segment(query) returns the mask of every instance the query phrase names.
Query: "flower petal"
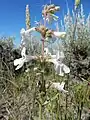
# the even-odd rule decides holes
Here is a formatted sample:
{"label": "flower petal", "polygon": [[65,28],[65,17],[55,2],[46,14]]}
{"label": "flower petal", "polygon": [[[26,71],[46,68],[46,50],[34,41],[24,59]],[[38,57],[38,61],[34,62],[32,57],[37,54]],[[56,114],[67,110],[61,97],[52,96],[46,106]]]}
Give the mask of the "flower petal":
{"label": "flower petal", "polygon": [[14,62],[14,66],[16,66],[20,64],[22,62],[23,58],[18,58],[20,59],[15,59]]}
{"label": "flower petal", "polygon": [[55,8],[57,11],[61,9],[60,8],[59,6],[55,6]]}
{"label": "flower petal", "polygon": [[66,73],[70,73],[70,71],[69,67],[64,64],[63,65],[63,71]]}
{"label": "flower petal", "polygon": [[63,64],[61,63],[60,65],[57,61],[57,64],[55,64],[55,70],[58,75],[63,76],[64,76],[63,68]]}
{"label": "flower petal", "polygon": [[26,56],[25,52],[26,54],[26,48],[24,46],[21,52],[21,56],[23,57],[24,56],[25,57]]}
{"label": "flower petal", "polygon": [[52,83],[50,87],[52,88],[56,88],[56,90],[59,85],[60,87],[60,83],[56,82]]}
{"label": "flower petal", "polygon": [[64,90],[64,88],[65,82],[60,83],[62,84],[55,82],[57,83],[52,83],[51,88],[54,88],[60,91],[61,92],[67,93],[69,91]]}
{"label": "flower petal", "polygon": [[25,33],[25,29],[23,27],[20,32],[21,35],[24,35]]}
{"label": "flower petal", "polygon": [[67,93],[69,92],[63,89],[62,92]]}
{"label": "flower petal", "polygon": [[24,64],[24,61],[22,61],[21,64],[18,65],[15,70],[17,70],[21,68]]}
{"label": "flower petal", "polygon": [[63,38],[66,36],[66,32],[55,32],[57,31],[53,32],[53,33],[56,37]]}
{"label": "flower petal", "polygon": [[35,27],[32,27],[32,28],[25,31],[25,34],[28,34],[32,32],[32,31],[36,31]]}
{"label": "flower petal", "polygon": [[65,83],[66,82],[62,82],[60,85],[62,90],[63,88],[64,90]]}

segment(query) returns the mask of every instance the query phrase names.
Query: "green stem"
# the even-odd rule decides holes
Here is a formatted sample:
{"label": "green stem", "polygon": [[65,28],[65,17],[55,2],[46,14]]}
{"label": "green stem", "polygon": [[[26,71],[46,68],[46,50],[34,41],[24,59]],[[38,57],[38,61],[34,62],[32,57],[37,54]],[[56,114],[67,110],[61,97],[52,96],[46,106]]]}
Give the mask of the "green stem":
{"label": "green stem", "polygon": [[58,93],[57,102],[57,113],[56,120],[59,120],[59,104],[60,106],[59,101],[59,95]]}
{"label": "green stem", "polygon": [[42,120],[42,106],[40,102],[39,105],[39,120]]}
{"label": "green stem", "polygon": [[44,57],[44,37],[42,40],[42,57]]}
{"label": "green stem", "polygon": [[79,107],[78,105],[78,120],[81,120],[81,118],[83,107],[83,103],[82,101]]}
{"label": "green stem", "polygon": [[62,115],[62,106],[60,106],[60,120],[63,120]]}
{"label": "green stem", "polygon": [[[39,102],[40,100],[39,105],[39,120],[42,120],[42,107],[43,99],[43,95],[45,95],[45,86],[44,73],[42,71],[41,77],[41,81],[42,79],[41,84],[41,91],[39,97]],[[44,63],[42,67],[44,68]]]}
{"label": "green stem", "polygon": [[53,104],[51,102],[51,120],[53,120],[53,106],[52,108]]}
{"label": "green stem", "polygon": [[77,115],[78,119],[79,120],[80,120],[80,106],[78,106],[78,117]]}
{"label": "green stem", "polygon": [[67,94],[66,96],[66,105],[65,116],[65,120],[67,120]]}

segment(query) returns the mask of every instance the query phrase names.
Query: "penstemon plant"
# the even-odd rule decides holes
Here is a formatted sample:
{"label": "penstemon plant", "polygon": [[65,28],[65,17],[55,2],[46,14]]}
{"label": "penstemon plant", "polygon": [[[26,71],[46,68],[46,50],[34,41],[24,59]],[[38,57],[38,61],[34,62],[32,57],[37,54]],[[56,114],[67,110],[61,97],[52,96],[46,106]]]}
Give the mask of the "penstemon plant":
{"label": "penstemon plant", "polygon": [[[59,49],[55,50],[55,54],[53,54],[49,51],[49,47],[45,45],[46,42],[50,42],[50,40],[54,39],[54,43],[57,40],[62,40],[68,37],[68,36],[65,31],[63,32],[58,31],[50,29],[46,26],[48,22],[49,23],[53,23],[53,21],[58,21],[59,17],[54,14],[60,10],[60,7],[53,4],[49,4],[51,5],[45,5],[43,10],[42,11],[43,23],[39,23],[36,21],[37,26],[35,27],[30,28],[26,30],[23,28],[20,33],[23,42],[24,44],[26,40],[32,33],[33,32],[37,32],[41,34],[41,38],[42,46],[41,54],[37,54],[33,56],[31,55],[27,55],[26,52],[26,48],[25,44],[22,45],[21,54],[21,58],[17,59],[14,60],[14,66],[17,66],[15,70],[19,70],[24,64],[25,63],[29,62],[36,61],[36,65],[34,66],[33,67],[33,76],[35,77],[34,79],[36,83],[36,88],[38,92],[36,96],[35,94],[35,99],[38,104],[39,107],[38,118],[35,118],[41,120],[47,119],[56,120],[73,120],[75,119],[81,120],[81,116],[83,109],[82,101],[79,97],[84,97],[84,103],[85,101],[85,96],[82,95],[81,92],[84,89],[79,90],[80,94],[80,96],[77,90],[78,88],[78,86],[76,90],[74,87],[69,88],[71,84],[70,78],[69,77],[70,69],[64,62],[65,57],[64,52],[62,49],[60,51]],[[76,15],[76,19],[73,30],[72,37],[73,41],[75,39],[77,22],[77,13]],[[79,10],[78,9],[80,2],[79,0],[78,1],[76,0],[75,3],[75,12]],[[72,107],[74,103],[76,106],[75,110],[70,111],[69,107],[71,103]],[[77,110],[77,108],[79,113],[77,114],[76,118],[74,116],[74,112],[78,111]],[[88,90],[86,89],[85,93],[88,94]],[[71,99],[75,100],[72,103]],[[46,74],[50,72],[52,72],[48,75]],[[25,72],[29,72],[28,70]],[[44,115],[44,113],[46,114],[48,115]],[[48,70],[52,69],[51,70],[51,71]],[[74,91],[72,90],[73,88],[74,90]],[[71,108],[74,109],[74,107]],[[54,76],[53,74],[54,71]],[[74,94],[74,99],[73,97]],[[67,111],[69,110],[70,112]],[[50,115],[50,119],[49,117]]]}
{"label": "penstemon plant", "polygon": [[[44,119],[42,117],[42,105],[45,104],[44,96],[46,95],[46,83],[44,75],[45,71],[45,65],[46,63],[50,63],[54,65],[54,69],[57,75],[58,74],[60,76],[64,76],[64,73],[66,73],[66,74],[70,72],[69,66],[68,68],[63,62],[62,64],[62,62],[64,58],[64,54],[63,51],[59,52],[58,50],[56,55],[53,55],[49,52],[48,47],[44,46],[46,41],[50,39],[53,39],[53,37],[58,38],[60,39],[65,38],[66,34],[66,32],[55,31],[51,29],[49,29],[46,27],[46,23],[51,21],[56,20],[54,21],[58,20],[59,17],[54,14],[58,11],[59,11],[60,7],[58,6],[53,5],[55,4],[51,4],[49,5],[45,5],[43,10],[42,11],[42,16],[44,20],[44,26],[43,24],[39,24],[37,27],[33,27],[29,29],[26,30],[23,28],[20,33],[21,33],[21,37],[23,42],[24,43],[26,38],[30,36],[28,35],[35,31],[40,33],[41,34],[42,48],[42,54],[37,56],[36,54],[36,56],[26,55],[26,49],[25,44],[22,45],[21,55],[22,57],[18,59],[14,60],[14,66],[17,66],[15,70],[17,70],[21,68],[24,64],[26,62],[28,62],[34,60],[38,61],[39,60],[41,68],[40,72],[41,74],[41,79],[38,83],[40,93],[39,94],[39,99],[37,100],[39,104],[39,120],[40,120]],[[60,92],[68,93],[67,92],[69,91],[64,90],[65,81],[60,84],[59,80],[58,82],[54,82],[50,83],[50,86],[49,87],[53,89],[54,88],[58,90]],[[58,114],[59,108],[58,110],[57,108],[57,116]],[[57,118],[58,120],[58,115]],[[35,71],[35,68],[34,69]],[[57,97],[58,99],[58,96]],[[58,102],[57,103],[58,105]]]}

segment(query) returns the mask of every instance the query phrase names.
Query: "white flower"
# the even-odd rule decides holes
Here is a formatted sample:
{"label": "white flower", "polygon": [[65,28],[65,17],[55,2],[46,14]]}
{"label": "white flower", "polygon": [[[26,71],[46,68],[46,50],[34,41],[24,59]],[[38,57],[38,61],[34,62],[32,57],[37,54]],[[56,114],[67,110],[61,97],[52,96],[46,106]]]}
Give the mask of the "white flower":
{"label": "white flower", "polygon": [[18,59],[14,60],[14,66],[17,66],[15,70],[17,70],[23,66],[25,61],[25,59],[23,58]]}
{"label": "white flower", "polygon": [[26,42],[28,39],[29,37],[30,39],[31,35],[30,33],[34,31],[35,31],[35,27],[32,27],[32,28],[25,31],[25,29],[23,27],[20,32],[21,38],[21,45],[24,45],[25,47]]}
{"label": "white flower", "polygon": [[60,91],[61,92],[67,93],[69,91],[64,90],[65,82],[62,82],[61,84],[57,82],[53,82],[55,83],[52,83],[51,88],[54,88]]}
{"label": "white flower", "polygon": [[61,38],[65,38],[66,34],[66,32],[58,32],[54,31],[53,34],[55,37]]}
{"label": "white flower", "polygon": [[25,30],[26,29],[22,28],[20,33],[22,34],[20,35],[25,35],[29,34],[34,31],[35,31],[35,27],[33,27],[29,29],[25,31]]}
{"label": "white flower", "polygon": [[42,16],[44,20],[45,20],[49,23],[52,23],[53,20],[57,21],[59,18],[59,17],[53,14],[49,13],[48,13],[46,17]]}
{"label": "white flower", "polygon": [[29,37],[31,32],[35,31],[35,27],[33,27],[25,31],[25,29],[23,27],[20,32],[22,39],[23,42],[27,37]]}
{"label": "white flower", "polygon": [[51,55],[51,59],[49,59],[49,62],[51,62],[55,65],[54,66],[56,73],[57,74],[61,76],[65,76],[64,75],[65,72],[66,74],[70,72],[70,70],[68,66],[67,66],[63,63],[62,63],[65,56],[64,55],[63,51],[60,52],[60,54],[59,54],[59,50],[56,55]]}
{"label": "white flower", "polygon": [[50,24],[53,20],[57,21],[59,17],[54,14],[58,11],[59,11],[60,7],[58,6],[56,6],[52,4],[53,5],[48,5],[44,6],[44,10],[42,12],[43,17],[47,20],[45,21],[48,21]]}
{"label": "white flower", "polygon": [[34,70],[35,71],[39,68],[37,67],[35,67]]}
{"label": "white flower", "polygon": [[21,52],[21,56],[24,57],[26,56],[26,49],[27,48],[23,47]]}
{"label": "white flower", "polygon": [[57,59],[60,61],[64,61],[63,60],[65,57],[63,51],[59,52],[60,51],[57,51],[56,58]]}
{"label": "white flower", "polygon": [[64,76],[64,73],[66,73],[66,74],[70,72],[69,66],[68,68],[65,64],[61,63],[58,63],[58,61],[55,65],[55,70],[58,75],[63,76]]}
{"label": "white flower", "polygon": [[55,6],[55,9],[58,10],[60,9],[60,6]]}
{"label": "white flower", "polygon": [[22,57],[18,59],[15,59],[14,62],[14,66],[17,66],[15,70],[17,70],[21,68],[24,64],[25,62],[29,62],[31,60],[36,58],[37,57],[33,56],[26,55],[26,48],[24,46],[21,52],[21,55]]}
{"label": "white flower", "polygon": [[24,35],[25,33],[25,29],[23,27],[20,32],[21,35]]}

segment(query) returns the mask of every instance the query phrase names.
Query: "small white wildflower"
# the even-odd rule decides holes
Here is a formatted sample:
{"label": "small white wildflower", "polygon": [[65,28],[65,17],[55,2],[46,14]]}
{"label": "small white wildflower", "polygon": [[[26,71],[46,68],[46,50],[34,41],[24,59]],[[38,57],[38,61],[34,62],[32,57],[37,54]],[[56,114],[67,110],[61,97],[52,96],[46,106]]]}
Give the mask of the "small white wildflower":
{"label": "small white wildflower", "polygon": [[39,68],[37,67],[35,67],[34,70],[35,71]]}
{"label": "small white wildflower", "polygon": [[62,84],[56,82],[54,83],[52,83],[51,88],[54,88],[60,91],[61,92],[67,93],[69,91],[64,90],[65,82],[60,83]]}

